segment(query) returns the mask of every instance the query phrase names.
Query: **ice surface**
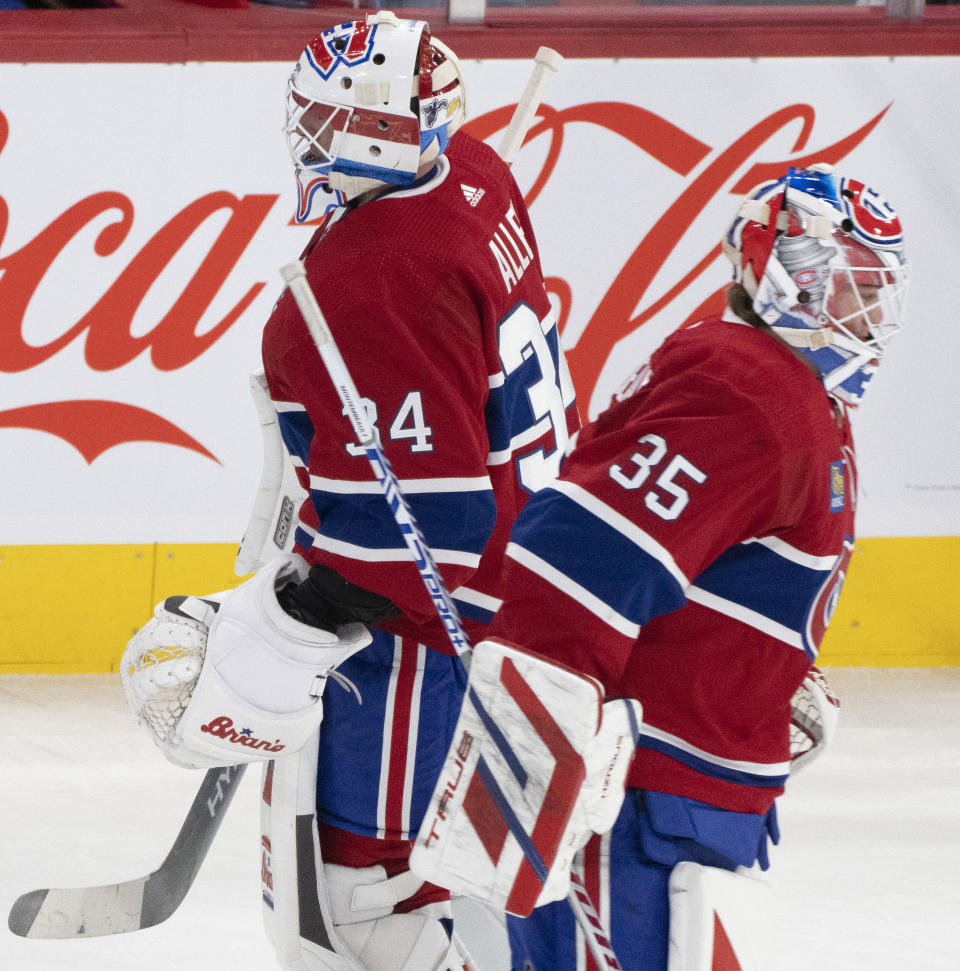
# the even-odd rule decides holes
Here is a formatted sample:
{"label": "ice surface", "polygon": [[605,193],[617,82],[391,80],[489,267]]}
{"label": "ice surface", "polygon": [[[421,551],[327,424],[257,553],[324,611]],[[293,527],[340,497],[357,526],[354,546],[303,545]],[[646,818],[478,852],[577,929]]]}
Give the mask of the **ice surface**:
{"label": "ice surface", "polygon": [[[31,889],[110,883],[142,876],[159,866],[175,837],[203,775],[169,766],[127,712],[117,675],[0,676],[0,816],[5,838],[0,860],[0,970],[15,971],[270,971],[276,964],[260,927],[257,770],[249,772],[186,902],[165,924],[138,933],[70,941],[27,941],[9,934],[5,917],[17,896]],[[771,879],[777,890],[782,958],[778,971],[958,971],[960,956],[960,669],[832,669],[828,674],[844,705],[838,738],[824,758],[794,780],[780,806],[783,844],[774,851]],[[461,928],[483,971],[502,971],[507,966],[496,920],[458,904]]]}

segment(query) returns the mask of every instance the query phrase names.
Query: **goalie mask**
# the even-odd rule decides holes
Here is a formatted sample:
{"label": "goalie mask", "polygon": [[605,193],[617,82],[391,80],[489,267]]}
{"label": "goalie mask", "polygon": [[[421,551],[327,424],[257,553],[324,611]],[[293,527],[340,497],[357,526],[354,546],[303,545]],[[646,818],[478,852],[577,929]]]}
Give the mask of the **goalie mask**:
{"label": "goalie mask", "polygon": [[298,184],[297,223],[307,222],[317,199],[322,210],[313,214],[319,216],[368,190],[388,185],[412,185],[421,169],[446,150],[450,137],[465,118],[465,96],[459,63],[452,51],[431,36],[426,21],[402,20],[384,10],[363,21],[343,23],[324,31],[306,47],[290,77],[287,87],[285,133]]}
{"label": "goalie mask", "polygon": [[862,183],[835,175],[828,165],[815,165],[808,169],[790,168],[785,178],[759,186],[743,200],[723,242],[723,250],[734,266],[734,278],[752,298],[753,311],[783,339],[807,356],[819,371],[826,389],[849,404],[857,404],[877,367],[890,338],[901,329],[908,273],[900,222],[894,209],[881,197]]}

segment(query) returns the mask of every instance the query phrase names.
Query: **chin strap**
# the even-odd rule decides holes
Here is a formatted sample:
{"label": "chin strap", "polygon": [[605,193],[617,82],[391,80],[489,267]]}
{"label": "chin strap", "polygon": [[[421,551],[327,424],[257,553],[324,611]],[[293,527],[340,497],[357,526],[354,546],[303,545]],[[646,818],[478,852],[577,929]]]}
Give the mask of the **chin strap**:
{"label": "chin strap", "polygon": [[836,339],[839,335],[830,328],[809,329],[773,326],[772,329],[775,334],[787,343],[794,347],[816,350],[835,344],[842,346]]}
{"label": "chin strap", "polygon": [[810,329],[773,326],[772,331],[787,344],[805,351],[815,352],[828,348],[834,348],[845,351],[851,355],[829,371],[823,371],[823,362],[819,357],[810,359],[820,368],[824,387],[829,393],[841,386],[859,370],[864,370],[865,375],[873,375],[869,370],[870,362],[876,359],[876,355],[858,341],[830,327]]}

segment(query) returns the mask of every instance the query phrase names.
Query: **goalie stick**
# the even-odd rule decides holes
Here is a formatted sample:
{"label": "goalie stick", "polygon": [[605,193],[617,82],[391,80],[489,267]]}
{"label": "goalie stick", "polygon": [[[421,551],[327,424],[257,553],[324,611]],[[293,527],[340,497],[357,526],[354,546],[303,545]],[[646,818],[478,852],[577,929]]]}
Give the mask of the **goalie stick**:
{"label": "goalie stick", "polygon": [[208,769],[170,851],[158,869],[146,876],[115,884],[87,888],[34,890],[18,897],[10,911],[8,925],[11,932],[21,937],[35,939],[64,939],[102,936],[139,930],[162,923],[176,911],[191,887],[246,769],[246,764]]}
{"label": "goalie stick", "polygon": [[[423,581],[458,657],[468,668],[471,646],[468,637],[461,625],[458,613],[398,480],[377,440],[375,432],[305,274],[302,264],[297,261],[282,267],[281,274],[295,299],[360,444],[389,505]],[[598,968],[619,971],[620,967],[586,888],[578,881],[573,881],[567,899]],[[539,879],[545,882],[547,869],[534,848],[527,857]],[[515,819],[505,819],[524,851],[530,838]]]}

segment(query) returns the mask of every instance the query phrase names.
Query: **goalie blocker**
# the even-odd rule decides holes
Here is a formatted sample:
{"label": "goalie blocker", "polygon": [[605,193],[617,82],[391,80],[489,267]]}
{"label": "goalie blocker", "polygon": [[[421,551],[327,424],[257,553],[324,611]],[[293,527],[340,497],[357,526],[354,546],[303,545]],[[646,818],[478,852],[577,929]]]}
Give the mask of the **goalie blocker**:
{"label": "goalie blocker", "polygon": [[527,916],[533,908],[568,896],[572,858],[593,832],[603,833],[613,825],[622,804],[626,774],[633,756],[642,712],[639,702],[628,699],[605,702],[602,686],[591,678],[502,641],[491,639],[478,643],[473,655],[467,692],[447,758],[411,856],[411,869],[424,879],[518,916]]}

